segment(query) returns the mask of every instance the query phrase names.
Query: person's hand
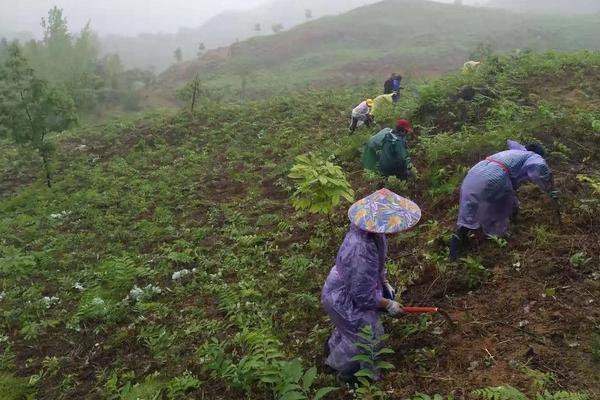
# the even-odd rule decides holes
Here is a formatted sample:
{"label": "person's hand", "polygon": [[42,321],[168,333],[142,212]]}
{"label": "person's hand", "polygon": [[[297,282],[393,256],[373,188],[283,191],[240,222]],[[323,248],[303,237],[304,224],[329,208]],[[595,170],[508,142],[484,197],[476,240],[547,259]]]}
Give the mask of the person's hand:
{"label": "person's hand", "polygon": [[396,295],[396,290],[387,280],[383,283],[390,296],[390,300],[394,300]]}
{"label": "person's hand", "polygon": [[394,301],[389,301],[386,307],[386,310],[390,316],[398,316],[404,313],[402,310],[401,306],[398,302]]}

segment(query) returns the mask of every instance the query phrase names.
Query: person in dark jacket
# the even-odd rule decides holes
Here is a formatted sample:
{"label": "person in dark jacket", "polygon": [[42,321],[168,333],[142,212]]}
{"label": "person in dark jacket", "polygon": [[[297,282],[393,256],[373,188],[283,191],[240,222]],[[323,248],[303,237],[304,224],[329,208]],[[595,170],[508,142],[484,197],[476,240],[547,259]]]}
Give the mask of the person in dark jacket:
{"label": "person in dark jacket", "polygon": [[392,73],[390,77],[384,83],[384,94],[393,94],[394,92],[394,81],[398,75],[399,74],[393,73]]}
{"label": "person in dark jacket", "polygon": [[364,168],[371,170],[378,173],[383,177],[395,176],[399,179],[405,180],[410,176],[416,176],[416,170],[412,164],[408,151],[405,138],[407,134],[413,134],[413,129],[409,121],[405,119],[398,119],[395,129],[385,128],[375,135],[371,137],[364,149],[361,160]]}
{"label": "person in dark jacket", "polygon": [[392,100],[393,98],[394,104],[398,102],[400,98],[400,91],[402,88],[401,84],[402,76],[396,73],[393,73],[388,80],[385,81],[384,86],[384,94],[393,94]]}

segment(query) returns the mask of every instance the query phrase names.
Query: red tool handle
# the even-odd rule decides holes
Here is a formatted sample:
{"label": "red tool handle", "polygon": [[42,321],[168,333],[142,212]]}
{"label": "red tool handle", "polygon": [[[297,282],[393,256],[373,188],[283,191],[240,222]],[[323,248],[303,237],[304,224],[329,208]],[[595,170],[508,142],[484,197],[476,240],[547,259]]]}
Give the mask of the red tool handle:
{"label": "red tool handle", "polygon": [[436,313],[439,311],[438,308],[432,307],[401,307],[401,311],[408,313]]}

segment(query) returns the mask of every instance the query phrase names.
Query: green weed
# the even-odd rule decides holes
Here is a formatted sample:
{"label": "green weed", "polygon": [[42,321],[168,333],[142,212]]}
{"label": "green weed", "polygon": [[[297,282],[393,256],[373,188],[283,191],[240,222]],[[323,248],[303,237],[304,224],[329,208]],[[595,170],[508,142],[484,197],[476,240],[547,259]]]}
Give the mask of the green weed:
{"label": "green weed", "polygon": [[487,273],[486,269],[481,263],[481,259],[474,257],[470,256],[462,259],[461,258],[463,270],[463,277],[464,281],[468,288],[472,289],[478,287],[481,283]]}

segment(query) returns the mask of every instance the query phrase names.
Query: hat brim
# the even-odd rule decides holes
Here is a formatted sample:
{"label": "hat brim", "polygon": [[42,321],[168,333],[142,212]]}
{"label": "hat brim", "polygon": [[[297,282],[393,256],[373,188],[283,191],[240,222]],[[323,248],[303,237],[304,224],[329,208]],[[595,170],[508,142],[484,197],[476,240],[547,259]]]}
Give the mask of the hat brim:
{"label": "hat brim", "polygon": [[392,234],[408,230],[417,224],[421,218],[421,211],[417,204],[386,189],[383,189],[368,196],[352,205],[348,212],[348,216],[352,224],[365,231],[376,233]]}

